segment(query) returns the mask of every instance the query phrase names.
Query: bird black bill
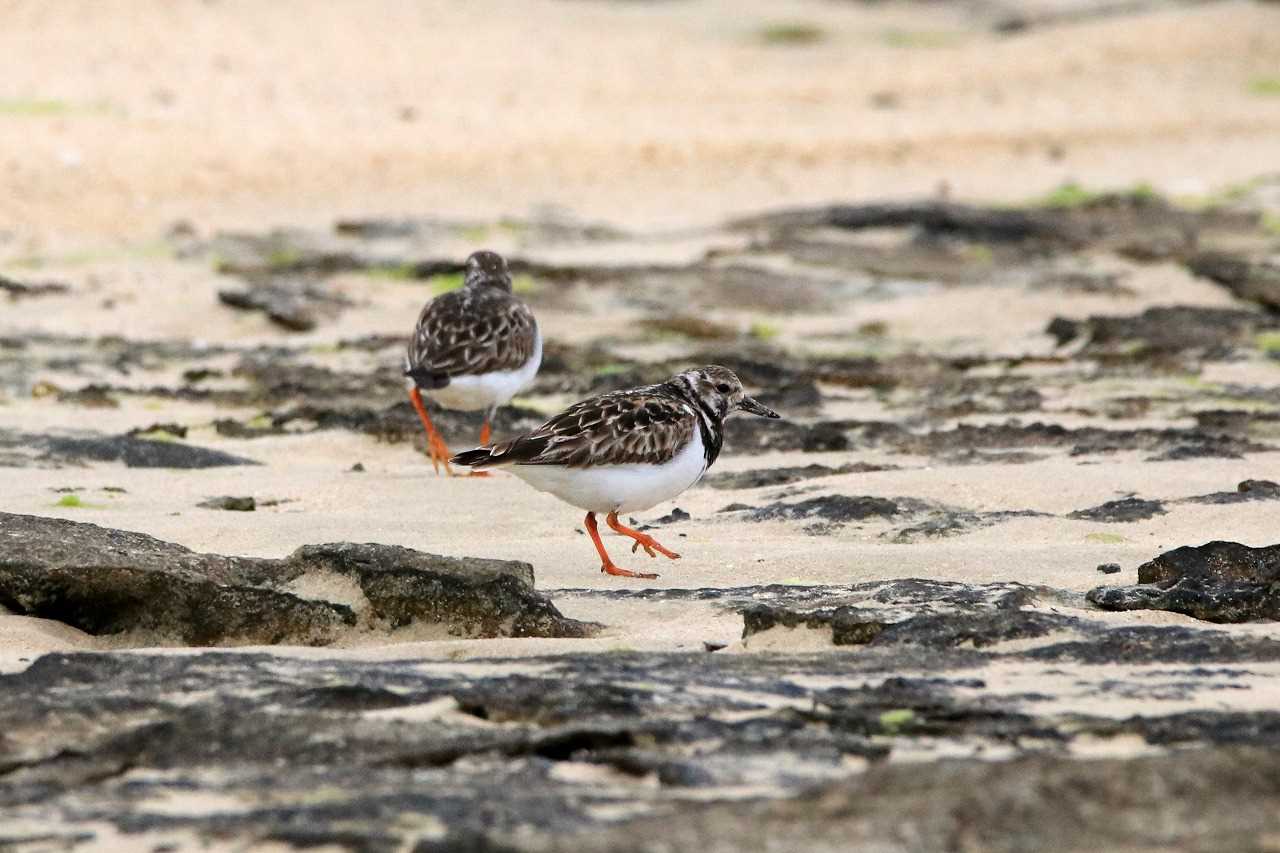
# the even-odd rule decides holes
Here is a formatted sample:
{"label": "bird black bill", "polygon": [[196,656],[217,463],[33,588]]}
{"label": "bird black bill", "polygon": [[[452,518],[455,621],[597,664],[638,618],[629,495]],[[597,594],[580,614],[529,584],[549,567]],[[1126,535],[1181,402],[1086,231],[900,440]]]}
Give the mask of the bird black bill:
{"label": "bird black bill", "polygon": [[775,419],[781,418],[779,414],[749,396],[744,396],[739,404],[739,408],[747,412],[764,417]]}

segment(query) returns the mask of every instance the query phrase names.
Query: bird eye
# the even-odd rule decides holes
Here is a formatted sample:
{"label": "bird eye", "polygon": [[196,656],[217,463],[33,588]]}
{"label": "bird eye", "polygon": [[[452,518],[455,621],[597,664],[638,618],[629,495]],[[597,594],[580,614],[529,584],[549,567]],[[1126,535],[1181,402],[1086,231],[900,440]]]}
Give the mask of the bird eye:
{"label": "bird eye", "polygon": [[716,386],[716,390],[720,393],[724,394],[728,394],[732,390],[730,386],[725,383],[721,383]]}

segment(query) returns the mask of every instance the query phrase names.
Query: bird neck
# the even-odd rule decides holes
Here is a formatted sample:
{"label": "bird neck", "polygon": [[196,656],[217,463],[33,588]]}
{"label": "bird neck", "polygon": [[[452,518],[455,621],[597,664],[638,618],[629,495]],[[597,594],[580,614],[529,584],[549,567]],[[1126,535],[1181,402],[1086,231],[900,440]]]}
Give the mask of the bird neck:
{"label": "bird neck", "polygon": [[677,376],[665,384],[674,396],[690,404],[695,412],[706,459],[706,467],[710,467],[720,453],[723,443],[723,417],[702,398],[686,376]]}

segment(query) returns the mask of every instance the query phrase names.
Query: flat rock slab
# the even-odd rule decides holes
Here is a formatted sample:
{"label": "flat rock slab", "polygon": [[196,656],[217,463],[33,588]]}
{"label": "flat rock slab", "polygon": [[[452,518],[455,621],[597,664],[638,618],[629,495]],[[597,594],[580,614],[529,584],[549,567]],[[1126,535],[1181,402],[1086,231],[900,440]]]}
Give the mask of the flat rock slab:
{"label": "flat rock slab", "polygon": [[[41,657],[24,672],[0,677],[0,846],[31,840],[109,843],[108,827],[139,850],[179,838],[187,850],[213,841],[369,850],[649,850],[652,838],[732,841],[725,849],[762,849],[726,821],[757,827],[760,816],[796,849],[812,849],[809,839],[882,839],[887,850],[906,820],[931,839],[965,825],[971,806],[999,811],[1025,796],[1022,807],[1098,834],[1206,832],[1242,802],[1275,801],[1270,751],[1280,746],[1280,712],[1240,710],[1168,712],[1202,690],[1227,700],[1240,677],[1267,678],[1262,663],[1225,667],[1212,647],[1171,630],[1152,648],[1197,647],[1196,661],[1136,675],[1112,666],[1075,666],[1061,696],[1030,695],[986,682],[986,667],[1008,664],[1058,671],[1062,662],[1013,653],[907,646],[805,655],[616,653],[454,663],[290,659],[264,654],[58,654]],[[1140,763],[1079,761],[1072,749],[1124,737],[1154,754]],[[1248,821],[1221,821],[1222,838],[1245,838],[1280,812],[1257,805]],[[1131,709],[1134,697],[1152,697],[1143,714],[1095,712],[1113,700]],[[896,758],[933,753],[952,759],[929,767]],[[1171,779],[1177,798],[1163,799],[1159,782]],[[845,836],[856,812],[861,835]],[[1108,821],[1081,821],[1078,815],[1103,813]],[[752,790],[751,804],[731,805]]]}
{"label": "flat rock slab", "polygon": [[[439,556],[396,546],[344,543],[303,546],[283,560],[203,554],[143,534],[57,519],[0,513],[0,605],[15,613],[60,621],[95,635],[145,631],[152,642],[193,645],[290,644],[325,645],[353,630],[384,632],[409,626],[438,628],[445,636],[474,637],[518,636],[579,637],[590,635],[596,626],[563,617],[547,599],[533,589],[533,567],[519,562]],[[335,574],[349,579],[359,591],[354,600],[332,601],[304,597],[292,591]]]}
{"label": "flat rock slab", "polygon": [[9,467],[80,465],[90,462],[123,462],[127,467],[193,469],[239,465],[258,465],[254,460],[213,449],[172,441],[153,440],[131,435],[103,436],[74,436],[29,434],[0,430],[0,462]]}

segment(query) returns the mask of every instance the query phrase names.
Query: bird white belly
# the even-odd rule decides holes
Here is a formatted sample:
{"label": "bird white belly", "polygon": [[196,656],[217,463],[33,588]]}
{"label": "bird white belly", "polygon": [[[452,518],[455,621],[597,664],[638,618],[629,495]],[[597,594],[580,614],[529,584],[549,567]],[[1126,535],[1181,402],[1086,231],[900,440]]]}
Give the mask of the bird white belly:
{"label": "bird white belly", "polygon": [[542,341],[540,331],[535,340],[534,350],[528,362],[517,370],[497,371],[484,374],[453,377],[447,386],[424,392],[445,408],[466,411],[480,410],[503,405],[532,382],[540,366],[542,354]]}
{"label": "bird white belly", "polygon": [[550,465],[514,465],[506,468],[533,487],[551,494],[571,505],[590,512],[633,512],[647,509],[678,495],[698,481],[705,471],[706,463],[701,436],[695,429],[693,440],[670,461],[662,465],[632,464],[572,468]]}

